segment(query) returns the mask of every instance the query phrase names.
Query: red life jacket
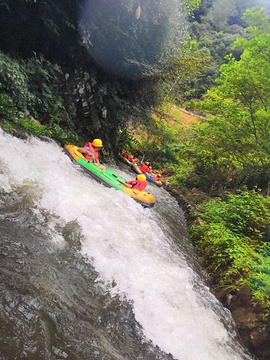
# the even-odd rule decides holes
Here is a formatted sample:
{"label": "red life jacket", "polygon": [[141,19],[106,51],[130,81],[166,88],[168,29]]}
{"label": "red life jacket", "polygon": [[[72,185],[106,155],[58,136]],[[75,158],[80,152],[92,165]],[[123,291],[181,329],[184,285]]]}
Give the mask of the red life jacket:
{"label": "red life jacket", "polygon": [[147,181],[141,180],[135,179],[137,180],[133,180],[126,182],[131,185],[132,185],[132,188],[135,189],[140,190],[138,191],[143,191],[147,185]]}
{"label": "red life jacket", "polygon": [[143,163],[140,168],[140,171],[144,173],[148,172],[149,170],[148,166],[147,165]]}
{"label": "red life jacket", "polygon": [[84,149],[86,149],[90,151],[91,155],[85,154],[84,155],[85,159],[90,162],[93,163],[99,163],[98,156],[98,151],[96,151],[93,147],[92,143],[88,142],[90,143],[85,144]]}

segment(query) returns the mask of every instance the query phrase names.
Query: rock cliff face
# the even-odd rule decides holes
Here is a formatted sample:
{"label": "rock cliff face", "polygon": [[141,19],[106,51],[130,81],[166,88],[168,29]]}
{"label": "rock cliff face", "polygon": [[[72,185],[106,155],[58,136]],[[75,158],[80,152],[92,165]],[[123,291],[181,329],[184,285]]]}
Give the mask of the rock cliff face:
{"label": "rock cliff face", "polygon": [[87,71],[82,68],[72,69],[65,73],[60,89],[60,95],[63,99],[64,104],[74,122],[75,123],[79,121],[78,128],[82,128],[83,132],[93,134],[93,136],[100,137],[104,132],[104,128],[106,124],[108,114],[104,99],[101,95],[102,84],[98,84],[97,80],[97,74],[93,67]]}
{"label": "rock cliff face", "polygon": [[[60,100],[65,106],[77,129],[81,127],[83,134],[87,137],[105,135],[106,143],[110,143],[111,150],[116,147],[118,129],[124,129],[131,116],[142,118],[147,111],[155,104],[157,97],[156,89],[153,85],[155,70],[155,66],[165,54],[164,50],[179,32],[177,25],[178,18],[174,11],[176,4],[168,0],[156,1],[157,9],[152,7],[152,0],[145,1],[144,14],[140,19],[140,24],[134,17],[134,10],[131,2],[114,0],[110,2],[102,1],[96,2],[101,8],[94,13],[90,11],[85,22],[87,29],[82,38],[82,7],[85,1],[77,0],[45,0],[41,1],[31,0],[5,0],[0,3],[0,51],[7,55],[12,59],[26,61],[33,58],[38,60],[42,58],[54,65],[59,66],[63,73],[62,78],[51,84],[56,90]],[[96,60],[97,49],[99,54],[98,58],[112,62],[118,70],[117,74]],[[131,71],[135,70],[136,77],[123,76],[125,67]],[[169,26],[171,17],[174,18],[174,27]],[[88,48],[96,51],[91,53]],[[153,25],[157,31],[152,30]],[[165,16],[160,16],[160,11]],[[147,77],[144,73],[147,69]]]}
{"label": "rock cliff face", "polygon": [[269,315],[267,316],[263,310],[258,306],[253,306],[250,295],[244,288],[231,294],[226,294],[222,291],[216,292],[216,295],[221,301],[230,311],[235,322],[241,338],[244,343],[253,355],[254,354],[258,360],[268,360],[270,352],[270,330]]}
{"label": "rock cliff face", "polygon": [[[33,0],[6,0],[0,3],[0,52],[9,57],[17,66],[20,62],[27,66],[30,60],[36,66],[45,62],[61,70],[57,71],[57,78],[50,77],[48,70],[41,65],[38,69],[42,79],[41,84],[46,78],[46,85],[41,87],[37,76],[30,95],[37,99],[43,115],[43,119],[37,110],[34,115],[41,123],[49,123],[51,112],[47,109],[46,117],[41,105],[45,97],[43,91],[49,88],[50,94],[49,102],[53,99],[64,105],[66,111],[72,120],[77,132],[86,140],[96,137],[104,138],[105,150],[109,153],[115,153],[117,147],[122,147],[118,140],[119,134],[124,138],[120,141],[126,141],[125,129],[128,122],[135,117],[142,119],[150,110],[157,98],[151,79],[123,79],[106,72],[97,65],[83,46],[79,31],[78,13],[80,8],[81,0],[68,0],[56,2],[52,0],[37,1]],[[57,114],[56,124],[60,123],[63,128],[70,128],[67,120]],[[13,91],[7,94],[16,102]],[[27,114],[29,108],[18,108]],[[25,82],[31,86],[31,82],[27,78]],[[0,71],[0,83],[3,83],[1,76]],[[40,97],[36,96],[35,90]]]}
{"label": "rock cliff face", "polygon": [[[63,77],[57,90],[60,96],[63,100],[64,105],[72,119],[74,124],[77,124],[76,132],[88,141],[95,137],[102,138],[104,142],[104,146],[103,155],[113,154],[116,149],[115,145],[117,141],[119,127],[119,123],[124,123],[126,117],[124,112],[119,111],[118,103],[119,99],[113,88],[114,86],[108,78],[100,79],[100,75],[94,66],[90,67],[87,68],[79,67],[75,69],[68,69]],[[113,93],[116,100],[115,104],[112,103],[111,93]]]}
{"label": "rock cliff face", "polygon": [[[120,125],[123,126],[127,120],[127,109],[131,101],[127,90],[128,85],[112,78],[96,66],[82,45],[78,31],[78,20],[77,15],[80,5],[80,1],[75,0],[58,1],[46,0],[40,3],[33,0],[5,0],[0,5],[0,51],[19,64],[22,60],[26,65],[28,60],[34,58],[38,62],[40,58],[44,59],[60,69],[56,78],[51,79],[46,86],[53,88],[52,95],[64,105],[65,109],[72,120],[77,132],[86,140],[91,140],[92,137],[100,137],[104,139],[105,149],[110,153],[114,149]],[[40,85],[37,81],[33,87],[36,91],[42,92],[44,88],[40,91]],[[69,127],[63,119],[60,126]],[[42,118],[35,114],[36,118],[42,122]],[[42,69],[38,71],[46,73],[47,69]],[[20,109],[27,113],[27,109]],[[31,95],[35,96],[34,90]]]}

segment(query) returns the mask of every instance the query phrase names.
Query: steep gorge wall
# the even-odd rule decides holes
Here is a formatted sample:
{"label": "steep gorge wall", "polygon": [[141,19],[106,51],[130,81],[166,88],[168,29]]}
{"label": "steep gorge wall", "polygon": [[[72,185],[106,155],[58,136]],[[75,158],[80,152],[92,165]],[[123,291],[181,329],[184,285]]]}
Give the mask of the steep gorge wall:
{"label": "steep gorge wall", "polygon": [[99,84],[97,81],[97,74],[93,67],[87,71],[82,68],[72,69],[65,72],[63,81],[58,89],[60,95],[66,108],[74,123],[78,125],[79,132],[86,134],[93,134],[91,135],[101,137],[106,129],[108,118],[108,114],[104,99],[103,98],[101,93],[102,89],[105,85]]}
{"label": "steep gorge wall", "polygon": [[[78,31],[78,20],[77,16],[80,6],[80,0],[68,0],[55,2],[51,0],[45,0],[41,2],[33,0],[6,0],[0,3],[0,51],[14,60],[27,62],[31,59],[44,59],[53,65],[57,65],[62,70],[53,81],[48,85],[53,89],[53,93],[64,106],[73,123],[76,130],[83,138],[90,139],[97,136],[103,138],[108,152],[112,152],[116,147],[117,137],[120,130],[125,128],[130,116],[134,113],[133,108],[140,109],[150,108],[151,103],[145,103],[145,98],[140,92],[143,87],[139,81],[132,82],[114,77],[97,67],[83,46]],[[36,83],[33,87],[39,91],[40,84]],[[64,120],[60,125],[65,126]],[[12,92],[8,94],[12,96]]]}

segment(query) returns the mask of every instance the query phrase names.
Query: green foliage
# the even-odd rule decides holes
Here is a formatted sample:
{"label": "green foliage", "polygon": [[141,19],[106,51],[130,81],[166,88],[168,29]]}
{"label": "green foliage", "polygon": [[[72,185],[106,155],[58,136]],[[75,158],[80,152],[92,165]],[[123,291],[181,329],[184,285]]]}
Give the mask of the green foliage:
{"label": "green foliage", "polygon": [[200,85],[200,97],[209,87],[214,85],[214,80],[218,75],[218,69],[221,64],[226,63],[225,55],[232,53],[235,58],[239,59],[242,53],[241,49],[231,49],[232,45],[237,38],[246,36],[244,30],[246,23],[245,19],[242,18],[243,14],[247,9],[259,4],[259,0],[227,0],[226,2],[222,0],[202,0],[199,8],[194,11],[194,15],[190,20],[190,30],[192,37],[196,39],[200,49],[204,48],[208,50],[213,60],[211,68],[205,70],[203,81]]}
{"label": "green foliage", "polygon": [[123,129],[119,130],[118,135],[116,141],[116,145],[117,149],[122,149],[131,150],[133,146],[134,146],[138,145],[138,141],[133,137],[133,135],[130,130],[126,128],[127,129],[121,130]]}
{"label": "green foliage", "polygon": [[176,135],[180,129],[178,125],[173,127],[168,124],[165,118],[163,118],[162,114],[157,114],[148,118],[147,122],[139,127],[136,132],[137,134],[136,140],[138,141],[140,151],[144,154],[144,156],[159,166],[163,165],[168,162],[174,162],[175,158],[175,150],[173,142]]}
{"label": "green foliage", "polygon": [[30,120],[26,118],[22,117],[21,118],[17,118],[13,120],[15,124],[17,124],[21,126],[25,129],[29,131],[34,134],[38,135],[42,135],[44,136],[48,134],[48,132],[45,127],[40,125],[37,121]]}
{"label": "green foliage", "polygon": [[[154,0],[144,0],[143,2],[135,0],[128,1],[124,0],[101,0],[97,2],[86,1],[81,13],[80,31],[83,42],[90,54],[97,64],[107,71],[122,77],[135,78],[143,76],[153,76],[160,71],[161,66],[166,60],[168,56],[175,52],[178,46],[179,41],[183,35],[183,18],[180,4],[176,1],[164,0],[160,1]],[[192,0],[185,0],[186,7],[195,1]]]}
{"label": "green foliage", "polygon": [[233,170],[245,173],[246,180],[242,179],[248,183],[247,173],[253,177],[252,168],[257,172],[260,167],[265,177],[262,182],[265,190],[269,181],[270,153],[270,132],[269,125],[270,115],[269,111],[270,73],[270,65],[269,60],[270,52],[269,23],[261,11],[252,10],[246,13],[246,18],[261,24],[257,27],[248,27],[249,39],[240,38],[235,43],[233,48],[244,49],[240,60],[238,61],[231,55],[227,57],[228,63],[221,66],[220,71],[220,76],[217,80],[217,85],[208,91],[203,102],[194,104],[205,112],[212,113],[207,119],[203,120],[201,125],[196,128],[193,145],[193,149],[196,154],[203,153],[208,154],[207,162],[211,164],[214,160],[218,165],[222,164]]}
{"label": "green foliage", "polygon": [[[3,93],[0,93],[0,116],[7,117],[12,117],[16,115],[17,115],[17,110],[15,105],[12,99],[7,95]],[[1,90],[1,86],[0,84],[0,88]]]}
{"label": "green foliage", "polygon": [[183,120],[179,111],[178,108],[168,103],[153,113],[151,117],[144,121],[144,123],[137,127],[135,131],[135,137],[130,146],[131,151],[139,157],[150,161],[154,168],[162,170],[163,174],[169,176],[169,180],[171,185],[177,188],[184,187],[185,182],[193,167],[193,163],[184,156],[186,149],[186,142],[189,135],[182,124]]}
{"label": "green foliage", "polygon": [[54,65],[42,58],[33,57],[24,63],[24,70],[26,74],[28,83],[28,89],[29,99],[27,105],[28,110],[35,116],[38,116],[44,123],[59,124],[64,124],[69,127],[72,123],[64,107],[61,102],[54,93],[53,85],[59,80],[62,73],[61,69],[58,65]]}
{"label": "green foliage", "polygon": [[0,119],[0,125],[2,129],[8,133],[10,133],[12,131],[13,127],[10,121],[9,121],[5,119]]}
{"label": "green foliage", "polygon": [[199,49],[197,43],[189,37],[186,37],[185,41],[182,41],[180,47],[178,54],[171,58],[164,68],[164,71],[161,77],[161,85],[160,87],[162,100],[168,100],[178,105],[182,103],[186,100],[195,97],[200,91],[198,85],[204,73],[210,67],[210,60],[209,51],[206,49]]}
{"label": "green foliage", "polygon": [[213,199],[207,203],[202,208],[205,213],[204,218],[207,221],[212,221],[216,223],[222,224],[231,231],[237,234],[241,233],[254,240],[254,242],[263,240],[267,228],[265,228],[268,220],[270,221],[270,200],[253,190],[249,191],[244,191],[237,195],[228,194],[226,203],[219,198]]}
{"label": "green foliage", "polygon": [[3,96],[13,102],[19,110],[26,112],[30,112],[32,116],[38,118],[43,122],[51,125],[56,124],[71,128],[72,123],[63,105],[54,92],[54,85],[59,79],[61,75],[61,70],[58,65],[54,65],[42,58],[33,57],[26,61],[13,59],[0,52],[0,80],[2,87]]}
{"label": "green foliage", "polygon": [[179,2],[181,3],[179,4],[183,5],[184,9],[186,10],[187,14],[192,15],[194,11],[194,10],[198,8],[201,2],[201,0],[183,0]]}
{"label": "green foliage", "polygon": [[[241,38],[235,42],[234,49],[241,49],[242,55],[239,61],[232,55],[228,56],[228,63],[221,66],[220,75],[216,86],[209,90],[203,101],[190,104],[190,108],[196,108],[212,114],[207,118],[202,118],[196,126],[185,129],[181,127],[179,123],[168,118],[166,110],[162,110],[165,116],[158,118],[150,118],[142,129],[142,137],[139,141],[145,155],[161,167],[166,168],[173,177],[170,179],[175,186],[197,187],[210,194],[215,194],[229,187],[234,188],[246,185],[250,188],[258,186],[266,193],[270,177],[270,166],[269,100],[270,85],[269,48],[269,24],[263,17],[260,21],[256,18],[263,16],[261,12],[249,11],[246,16],[249,22],[256,21],[261,26],[247,28],[248,39]],[[187,47],[186,55],[192,65],[189,69],[188,61],[176,59],[172,63],[172,72],[166,73],[167,78],[162,85],[164,93],[169,91],[175,100],[174,92],[183,99],[177,82],[184,90],[194,67],[196,72],[196,67],[190,59],[197,52],[196,43],[191,41],[186,43]],[[176,79],[175,90],[172,85]]]}
{"label": "green foliage", "polygon": [[186,180],[188,177],[191,171],[192,167],[189,163],[184,160],[180,158],[178,158],[178,160],[176,164],[172,167],[170,163],[166,163],[165,166],[165,171],[170,173],[171,170],[172,174],[169,179],[170,183],[170,185],[176,188],[181,188],[182,190],[186,190],[186,188],[184,184],[186,184]]}
{"label": "green foliage", "polygon": [[77,144],[81,142],[79,137],[75,132],[64,129],[64,130],[57,124],[51,124],[53,125],[48,128],[46,126],[47,130],[47,136],[49,136],[56,140],[62,144],[74,144],[78,143]]}
{"label": "green foliage", "polygon": [[218,272],[220,276],[216,280],[216,286],[226,288],[230,291],[238,287],[246,286],[253,295],[254,302],[258,302],[263,306],[268,306],[270,302],[269,284],[270,280],[269,254],[270,246],[269,228],[270,218],[270,199],[263,197],[259,192],[246,190],[236,195],[228,195],[227,200],[223,202],[220,198],[209,200],[198,207],[198,215],[205,223],[203,226],[193,225],[190,231],[190,235],[198,251],[204,259],[208,271],[213,274]]}
{"label": "green foliage", "polygon": [[[40,136],[48,136],[62,143],[75,143],[79,140],[77,135],[71,131],[61,128],[59,124],[60,118],[65,110],[61,104],[54,98],[46,84],[41,85],[44,78],[49,78],[49,73],[40,67],[37,72],[37,67],[36,62],[40,66],[39,60],[31,60],[23,67],[17,62],[0,53],[0,59],[3,66],[0,71],[0,76],[3,83],[0,87],[2,91],[0,94],[0,111],[1,125],[5,131],[10,132],[14,127],[19,126],[31,133]],[[49,120],[45,126],[31,116],[26,117],[18,116],[20,109],[25,111],[32,110],[34,114],[40,115],[44,114],[48,115]],[[28,86],[27,81],[28,78],[22,70],[26,68],[33,77],[37,77],[32,86]],[[34,93],[41,92],[43,98],[35,98]],[[4,92],[12,92],[12,98],[8,95]],[[69,118],[65,125],[69,124]],[[53,113],[48,114],[49,110]],[[33,93],[29,91],[30,87]],[[41,82],[39,88],[39,81]]]}
{"label": "green foliage", "polygon": [[28,87],[27,78],[22,68],[18,62],[13,60],[7,56],[0,52],[0,81],[2,84],[2,90],[11,97],[19,108],[26,109],[27,103],[30,96],[28,93]]}
{"label": "green foliage", "polygon": [[0,38],[1,50],[13,56],[19,56],[25,59],[30,58],[34,52],[49,59],[60,59],[66,62],[71,55],[72,50],[77,56],[80,46],[76,41],[78,36],[76,32],[78,8],[81,2],[80,0],[67,0],[63,1],[45,0],[41,1],[33,0],[1,0],[0,5]]}
{"label": "green foliage", "polygon": [[70,143],[79,143],[80,139],[76,133],[62,129],[59,125],[55,124],[51,126],[46,125],[42,125],[36,120],[32,118],[31,119],[24,117],[14,117],[11,121],[6,119],[2,119],[0,123],[1,127],[7,132],[11,132],[14,128],[19,127],[24,129],[28,132],[35,135],[40,136],[44,136],[49,137],[55,140],[61,144]]}

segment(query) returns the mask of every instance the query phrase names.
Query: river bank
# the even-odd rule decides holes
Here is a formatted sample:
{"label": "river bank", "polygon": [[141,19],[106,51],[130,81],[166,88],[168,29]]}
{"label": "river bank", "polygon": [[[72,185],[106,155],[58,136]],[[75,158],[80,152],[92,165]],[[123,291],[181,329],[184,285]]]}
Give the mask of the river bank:
{"label": "river bank", "polygon": [[[253,304],[252,300],[252,296],[247,288],[239,288],[229,292],[225,289],[221,289],[216,286],[220,275],[218,272],[210,275],[208,274],[209,285],[212,291],[217,298],[231,313],[240,337],[243,343],[255,358],[257,360],[269,360],[270,352],[270,321],[269,314],[265,315],[265,309]],[[179,205],[184,211],[188,228],[190,229],[194,223],[203,226],[203,222],[196,214],[197,203],[190,199],[188,195],[182,193],[181,190],[177,190],[165,181],[164,184],[164,189],[170,193],[177,201]],[[196,196],[202,200],[209,198],[206,194],[197,189],[192,189],[192,193],[196,193]],[[204,267],[207,258],[200,264]]]}

